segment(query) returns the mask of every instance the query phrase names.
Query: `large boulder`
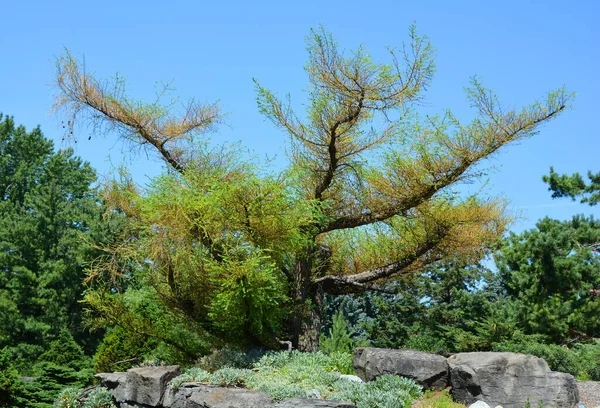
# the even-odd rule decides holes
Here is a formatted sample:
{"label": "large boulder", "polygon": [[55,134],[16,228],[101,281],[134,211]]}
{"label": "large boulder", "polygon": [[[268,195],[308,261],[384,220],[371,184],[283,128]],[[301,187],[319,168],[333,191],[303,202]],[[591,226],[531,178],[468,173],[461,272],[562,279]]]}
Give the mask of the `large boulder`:
{"label": "large boulder", "polygon": [[575,406],[578,401],[578,391],[574,377],[568,374],[551,371],[544,360],[533,356],[514,353],[474,352],[472,353],[461,353],[451,356],[448,360],[452,393],[456,401],[469,405],[479,400],[487,402],[490,406],[501,405],[505,408],[522,408],[529,399],[531,406],[537,406],[541,402],[545,408],[566,408]]}
{"label": "large boulder", "polygon": [[128,405],[133,406],[140,405],[153,407],[160,406],[169,381],[180,374],[179,366],[164,366],[160,367],[149,367],[133,368],[124,373],[105,373],[97,374],[96,377],[100,380],[100,384],[110,390],[118,403],[124,406]]}
{"label": "large boulder", "polygon": [[369,348],[357,348],[354,353],[354,368],[357,374],[365,381],[371,381],[384,374],[388,374],[397,375],[410,378],[427,389],[433,389],[437,390],[446,388],[448,385],[448,366],[445,358],[441,356],[429,353],[406,349],[400,350]]}

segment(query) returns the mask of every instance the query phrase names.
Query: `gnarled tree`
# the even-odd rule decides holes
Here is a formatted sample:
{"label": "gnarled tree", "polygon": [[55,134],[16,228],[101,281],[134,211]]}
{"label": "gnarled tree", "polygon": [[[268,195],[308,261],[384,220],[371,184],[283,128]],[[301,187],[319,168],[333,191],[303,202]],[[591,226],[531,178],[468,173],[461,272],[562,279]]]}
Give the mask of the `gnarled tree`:
{"label": "gnarled tree", "polygon": [[[347,56],[324,30],[312,31],[308,43],[309,104],[305,115],[297,114],[289,104],[256,82],[260,111],[290,136],[289,167],[279,175],[266,177],[228,152],[205,149],[193,137],[221,120],[216,105],[190,104],[181,120],[156,103],[149,106],[126,99],[119,84],[115,90],[86,73],[69,54],[58,61],[58,108],[66,108],[71,125],[83,113],[97,125],[107,124],[127,140],[155,147],[172,170],[145,193],[116,184],[106,192],[118,208],[130,214],[134,226],[120,247],[110,248],[115,254],[115,263],[98,265],[93,272],[118,271],[120,255],[130,264],[134,253],[140,269],[148,269],[151,282],[163,300],[210,334],[236,331],[258,342],[267,343],[269,338],[290,338],[296,347],[305,350],[317,349],[322,294],[383,290],[398,277],[450,256],[480,256],[486,244],[501,236],[508,221],[503,200],[460,196],[453,188],[478,176],[478,163],[509,144],[537,133],[539,125],[563,112],[571,97],[563,88],[549,94],[546,100],[518,110],[504,110],[493,93],[473,80],[467,94],[478,115],[471,123],[463,124],[448,110],[443,116],[421,119],[413,113],[434,73],[431,44],[411,27],[409,44],[398,51],[390,49],[391,64],[378,64],[361,48]],[[234,313],[229,323],[223,323],[226,313]]]}

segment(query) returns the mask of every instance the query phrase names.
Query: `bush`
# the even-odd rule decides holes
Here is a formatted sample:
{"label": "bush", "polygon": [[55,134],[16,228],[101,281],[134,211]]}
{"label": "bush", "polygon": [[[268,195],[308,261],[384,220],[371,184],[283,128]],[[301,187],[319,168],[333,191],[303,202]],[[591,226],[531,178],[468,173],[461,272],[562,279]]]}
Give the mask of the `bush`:
{"label": "bush", "polygon": [[503,351],[514,352],[533,355],[544,359],[552,370],[568,373],[576,377],[581,372],[581,366],[578,360],[576,353],[566,348],[556,345],[529,342],[519,343],[502,342],[504,343],[497,343],[493,345],[493,351]]}
{"label": "bush", "polygon": [[422,401],[419,406],[423,408],[462,408],[466,407],[463,404],[455,403],[447,390],[440,392],[435,393],[429,390],[425,392],[423,403]]}
{"label": "bush", "polygon": [[80,398],[82,391],[80,388],[73,387],[69,387],[62,390],[59,394],[57,398],[54,403],[54,408],[81,408]]}
{"label": "bush", "polygon": [[113,397],[111,393],[105,387],[101,387],[93,390],[88,394],[86,398],[82,408],[117,408],[113,402]]}
{"label": "bush", "polygon": [[412,349],[436,354],[445,354],[447,350],[443,340],[439,336],[435,337],[431,335],[417,334],[407,339],[403,344],[404,348]]}
{"label": "bush", "polygon": [[421,398],[421,387],[412,380],[392,375],[385,375],[378,377],[375,381],[364,383],[353,382],[341,379],[334,384],[334,391],[328,399],[349,401],[355,403],[358,408],[389,408],[410,407],[414,398]]}
{"label": "bush", "polygon": [[197,361],[196,366],[210,372],[216,371],[222,368],[229,367],[244,369],[252,368],[255,363],[265,354],[265,350],[253,349],[247,352],[236,349],[224,348],[219,350],[215,350],[210,354],[202,357]]}
{"label": "bush", "polygon": [[169,386],[175,390],[178,390],[182,384],[190,382],[209,382],[211,376],[210,373],[200,368],[194,367],[188,370],[184,373],[176,377],[169,382]]}
{"label": "bush", "polygon": [[223,386],[244,386],[256,374],[251,370],[247,369],[229,368],[225,367],[217,371],[211,375],[209,380],[212,385]]}
{"label": "bush", "polygon": [[145,337],[136,335],[129,332],[120,327],[114,327],[108,333],[100,344],[94,357],[95,361],[95,372],[102,372],[125,371],[134,365],[135,361],[115,365],[116,362],[128,360],[135,358],[141,359],[152,351],[155,341],[149,339]]}

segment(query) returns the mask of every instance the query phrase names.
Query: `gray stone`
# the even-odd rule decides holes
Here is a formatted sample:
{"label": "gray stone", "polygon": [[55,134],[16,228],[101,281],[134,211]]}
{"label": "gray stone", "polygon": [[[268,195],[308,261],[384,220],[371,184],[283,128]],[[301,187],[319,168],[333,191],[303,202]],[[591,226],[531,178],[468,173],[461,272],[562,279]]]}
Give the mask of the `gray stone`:
{"label": "gray stone", "polygon": [[545,361],[537,357],[514,353],[475,352],[476,353],[460,353],[452,356],[448,360],[452,393],[456,401],[468,405],[480,400],[486,401],[493,406],[501,404],[506,408],[521,408],[525,405],[528,397],[532,406],[536,406],[542,401],[544,408],[566,408],[576,406],[578,399],[577,385],[573,377],[568,374],[551,371]]}
{"label": "gray stone", "polygon": [[177,391],[168,386],[163,395],[163,399],[161,405],[166,408],[185,408],[186,401],[191,395],[193,391],[193,388],[197,386],[195,383],[188,383],[182,385]]}
{"label": "gray stone", "polygon": [[285,400],[277,404],[270,405],[266,408],[356,408],[356,406],[350,403],[341,401],[307,399],[296,398]]}
{"label": "gray stone", "polygon": [[265,393],[242,388],[225,388],[199,384],[191,389],[191,395],[186,399],[185,408],[252,408],[265,407],[273,403],[273,400]]}
{"label": "gray stone", "polygon": [[490,408],[490,406],[486,403],[483,401],[477,401],[469,406],[468,408]]}
{"label": "gray stone", "polygon": [[166,366],[162,367],[149,367],[133,368],[124,373],[120,372],[116,373],[103,373],[95,375],[99,380],[100,384],[110,390],[118,403],[122,406],[148,406],[153,407],[160,406],[161,402],[169,381],[180,374],[179,366]]}
{"label": "gray stone", "polygon": [[340,379],[348,380],[349,381],[362,383],[363,381],[360,377],[353,375],[342,375],[341,374]]}
{"label": "gray stone", "polygon": [[322,397],[320,393],[317,389],[314,389],[306,391],[306,397],[312,399],[321,399]]}
{"label": "gray stone", "polygon": [[388,374],[397,375],[410,378],[427,389],[445,389],[448,385],[448,369],[446,358],[438,355],[407,349],[400,350],[369,348],[357,348],[354,353],[354,367],[357,374],[365,381],[371,381],[384,374]]}

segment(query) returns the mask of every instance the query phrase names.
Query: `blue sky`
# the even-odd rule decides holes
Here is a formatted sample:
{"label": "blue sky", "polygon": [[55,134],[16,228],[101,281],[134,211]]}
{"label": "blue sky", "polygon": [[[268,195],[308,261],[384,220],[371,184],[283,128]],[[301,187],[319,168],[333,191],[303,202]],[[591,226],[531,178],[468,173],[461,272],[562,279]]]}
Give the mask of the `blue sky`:
{"label": "blue sky", "polygon": [[[507,107],[518,107],[544,97],[547,92],[564,85],[578,93],[571,110],[542,128],[540,134],[498,154],[488,164],[494,167],[484,192],[509,198],[512,210],[522,217],[512,226],[515,231],[530,227],[542,216],[564,219],[577,213],[600,214],[600,210],[563,200],[552,200],[540,178],[553,165],[558,172],[600,170],[598,143],[600,48],[600,3],[593,0],[571,1],[376,1],[369,4],[365,1],[233,2],[176,1],[3,1],[0,42],[3,58],[0,64],[0,112],[14,116],[17,122],[31,128],[38,125],[59,147],[65,144],[59,118],[49,113],[53,98],[54,61],[66,46],[77,57],[85,56],[87,68],[100,77],[110,77],[118,73],[127,78],[130,95],[151,101],[156,81],[173,81],[178,97],[212,101],[219,100],[227,114],[226,123],[210,136],[215,143],[239,141],[258,154],[276,158],[275,165],[284,165],[286,136],[258,114],[252,77],[281,95],[289,92],[297,103],[302,102],[307,84],[303,66],[306,60],[305,39],[311,27],[325,26],[345,49],[353,49],[362,43],[376,60],[385,61],[385,46],[399,46],[407,37],[408,26],[416,20],[419,31],[429,36],[436,49],[437,74],[426,97],[425,113],[440,112],[449,107],[463,120],[473,117],[462,91],[474,74],[495,91]],[[162,170],[153,153],[133,155],[111,135],[89,139],[85,129],[79,131],[74,149],[102,173],[123,161],[133,169],[137,181],[143,184]]]}

